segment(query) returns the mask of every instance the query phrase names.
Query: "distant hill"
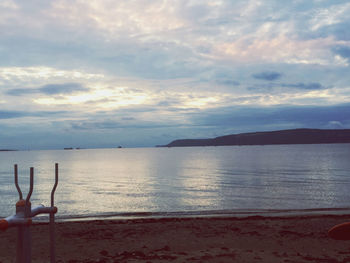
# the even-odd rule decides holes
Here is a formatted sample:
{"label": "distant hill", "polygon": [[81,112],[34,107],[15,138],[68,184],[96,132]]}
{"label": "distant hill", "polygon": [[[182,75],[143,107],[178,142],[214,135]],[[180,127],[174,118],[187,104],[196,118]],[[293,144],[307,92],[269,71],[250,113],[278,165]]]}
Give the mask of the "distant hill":
{"label": "distant hill", "polygon": [[206,139],[182,139],[173,141],[167,145],[157,146],[160,147],[177,147],[200,146],[214,146],[237,145],[265,145],[288,144],[314,144],[337,143],[350,143],[350,129],[338,129],[334,130],[316,129],[294,129],[290,130],[284,130],[264,132],[245,133],[229,135]]}

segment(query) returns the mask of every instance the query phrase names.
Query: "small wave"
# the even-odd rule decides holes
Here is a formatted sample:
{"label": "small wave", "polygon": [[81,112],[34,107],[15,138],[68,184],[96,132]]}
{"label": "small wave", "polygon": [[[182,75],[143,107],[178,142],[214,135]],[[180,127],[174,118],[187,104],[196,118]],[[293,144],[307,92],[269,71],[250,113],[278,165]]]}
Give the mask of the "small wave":
{"label": "small wave", "polygon": [[[224,210],[187,211],[161,212],[122,212],[108,213],[94,214],[72,215],[61,215],[56,216],[57,221],[79,221],[102,220],[113,220],[140,219],[163,218],[171,218],[194,217],[235,217],[240,218],[256,216],[265,217],[286,217],[301,216],[324,215],[350,215],[350,207],[348,208],[326,208],[304,209],[246,209]],[[47,220],[47,217],[38,217],[37,221],[43,221]]]}

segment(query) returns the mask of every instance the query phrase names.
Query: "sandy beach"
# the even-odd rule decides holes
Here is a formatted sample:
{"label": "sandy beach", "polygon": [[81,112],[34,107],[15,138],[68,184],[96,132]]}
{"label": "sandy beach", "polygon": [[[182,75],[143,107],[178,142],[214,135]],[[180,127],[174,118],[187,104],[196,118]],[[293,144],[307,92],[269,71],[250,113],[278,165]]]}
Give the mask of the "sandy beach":
{"label": "sandy beach", "polygon": [[[338,241],[328,238],[327,233],[328,229],[337,224],[350,220],[350,216],[325,216],[265,217],[231,218],[176,218],[90,221],[56,223],[56,246],[57,262],[269,262],[287,262],[291,263],[312,262],[350,262],[350,241]],[[42,223],[32,225],[33,242],[32,255],[32,262],[49,262],[49,236],[48,225]],[[14,262],[16,245],[16,229],[12,228],[0,233],[0,262]]]}

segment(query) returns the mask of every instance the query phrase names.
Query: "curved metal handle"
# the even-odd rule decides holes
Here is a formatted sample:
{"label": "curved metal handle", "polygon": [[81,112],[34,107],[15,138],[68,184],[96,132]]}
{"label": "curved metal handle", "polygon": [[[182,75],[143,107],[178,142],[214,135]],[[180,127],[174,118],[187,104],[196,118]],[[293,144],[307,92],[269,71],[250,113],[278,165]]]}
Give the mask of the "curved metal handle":
{"label": "curved metal handle", "polygon": [[31,211],[30,198],[32,194],[33,190],[34,178],[34,169],[32,166],[30,169],[30,186],[29,191],[26,198],[25,205],[25,217],[30,217]]}
{"label": "curved metal handle", "polygon": [[16,163],[14,166],[14,173],[15,185],[17,189],[19,196],[19,200],[22,200],[23,198],[22,192],[19,186],[18,181],[18,167]]}
{"label": "curved metal handle", "polygon": [[[55,263],[56,262],[55,251],[55,225],[54,227],[55,221],[55,213],[57,212],[57,208],[50,213],[50,220],[49,224],[50,228],[50,261],[51,263]],[[55,183],[51,192],[51,208],[54,208],[54,195],[58,182],[58,163],[55,163]]]}
{"label": "curved metal handle", "polygon": [[51,207],[55,206],[54,205],[54,194],[57,187],[58,181],[58,163],[55,163],[55,183],[51,192]]}
{"label": "curved metal handle", "polygon": [[34,177],[34,169],[32,166],[30,169],[30,186],[29,191],[26,198],[26,205],[29,201],[33,191]]}

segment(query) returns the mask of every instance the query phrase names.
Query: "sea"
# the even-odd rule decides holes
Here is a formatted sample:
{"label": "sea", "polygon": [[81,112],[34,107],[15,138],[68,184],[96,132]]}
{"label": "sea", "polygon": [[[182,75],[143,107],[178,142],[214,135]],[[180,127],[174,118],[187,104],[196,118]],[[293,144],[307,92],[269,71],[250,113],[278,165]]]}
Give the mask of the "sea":
{"label": "sea", "polygon": [[[34,187],[31,199],[32,207],[41,204],[50,206],[50,198],[55,176],[55,162],[59,167],[59,180],[55,195],[55,204],[58,208],[56,219],[66,221],[117,218],[136,218],[185,216],[231,216],[268,215],[272,216],[310,214],[350,214],[350,144],[316,144],[310,145],[223,146],[211,147],[135,148],[51,150],[0,152],[0,218],[15,214],[15,204],[19,197],[14,182],[14,165],[18,164],[19,183],[25,199],[29,190],[29,181],[30,167],[34,167]],[[37,216],[36,220],[46,220],[47,216]]]}

